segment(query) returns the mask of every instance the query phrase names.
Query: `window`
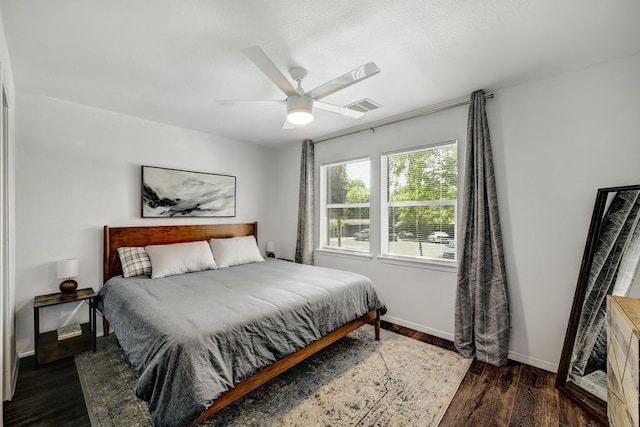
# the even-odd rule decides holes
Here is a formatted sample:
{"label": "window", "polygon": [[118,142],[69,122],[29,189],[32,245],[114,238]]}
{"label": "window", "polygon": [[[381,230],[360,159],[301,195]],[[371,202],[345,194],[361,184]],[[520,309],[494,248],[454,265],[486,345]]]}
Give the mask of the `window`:
{"label": "window", "polygon": [[389,154],[382,156],[382,237],[381,253],[389,255],[397,255],[452,262],[457,259],[456,248],[457,186],[457,147],[455,142],[448,142],[425,148]]}
{"label": "window", "polygon": [[323,241],[321,246],[356,251],[370,251],[369,240],[370,235],[369,224],[370,192],[370,161],[368,158],[321,166],[321,199],[322,203],[321,234]]}

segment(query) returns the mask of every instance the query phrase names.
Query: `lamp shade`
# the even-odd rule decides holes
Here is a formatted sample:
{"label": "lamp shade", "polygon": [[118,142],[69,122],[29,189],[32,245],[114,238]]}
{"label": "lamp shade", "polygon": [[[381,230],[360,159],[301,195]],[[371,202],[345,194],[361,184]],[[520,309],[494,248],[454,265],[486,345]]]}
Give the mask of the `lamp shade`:
{"label": "lamp shade", "polygon": [[305,95],[292,95],[287,98],[287,121],[295,125],[304,125],[313,121],[313,99]]}
{"label": "lamp shade", "polygon": [[313,117],[312,113],[307,110],[297,109],[298,110],[293,110],[288,113],[287,120],[291,123],[295,125],[304,125],[309,123],[313,121]]}
{"label": "lamp shade", "polygon": [[57,262],[57,278],[69,278],[78,276],[79,272],[79,264],[78,259],[71,259],[61,260]]}
{"label": "lamp shade", "polygon": [[266,252],[271,253],[275,252],[276,248],[275,242],[273,241],[268,241],[267,240],[265,250],[266,248]]}

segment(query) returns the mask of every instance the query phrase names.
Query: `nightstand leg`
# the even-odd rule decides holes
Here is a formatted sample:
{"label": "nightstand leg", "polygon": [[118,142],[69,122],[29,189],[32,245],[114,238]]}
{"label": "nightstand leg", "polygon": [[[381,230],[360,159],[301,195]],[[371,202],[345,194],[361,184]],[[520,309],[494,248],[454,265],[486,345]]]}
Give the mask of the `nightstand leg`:
{"label": "nightstand leg", "polygon": [[93,351],[95,354],[97,347],[97,333],[96,312],[96,299],[95,297],[91,299],[90,311],[91,309],[92,322],[91,320],[92,325],[91,325],[93,333]]}
{"label": "nightstand leg", "polygon": [[36,371],[38,368],[38,358],[39,336],[39,307],[35,307],[37,308],[34,308],[34,344],[35,366]]}

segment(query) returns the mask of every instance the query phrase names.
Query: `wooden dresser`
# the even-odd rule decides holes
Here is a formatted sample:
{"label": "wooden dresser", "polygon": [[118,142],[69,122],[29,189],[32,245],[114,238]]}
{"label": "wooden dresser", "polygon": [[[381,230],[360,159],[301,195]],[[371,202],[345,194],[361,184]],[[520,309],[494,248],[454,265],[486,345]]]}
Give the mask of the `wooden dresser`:
{"label": "wooden dresser", "polygon": [[609,296],[607,302],[608,326],[607,341],[607,380],[608,384],[607,401],[607,413],[610,425],[615,427],[632,426],[640,426],[640,416],[639,374],[640,366],[639,356],[640,352],[640,299],[615,296]]}

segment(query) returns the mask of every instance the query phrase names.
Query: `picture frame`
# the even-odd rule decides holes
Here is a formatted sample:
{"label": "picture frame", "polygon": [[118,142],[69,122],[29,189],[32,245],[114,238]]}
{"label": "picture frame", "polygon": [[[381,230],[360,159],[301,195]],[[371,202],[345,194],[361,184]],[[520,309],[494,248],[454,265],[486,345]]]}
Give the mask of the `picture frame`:
{"label": "picture frame", "polygon": [[143,165],[141,169],[142,184],[141,189],[141,217],[146,218],[205,217],[236,217],[236,177],[229,175],[190,171]]}

